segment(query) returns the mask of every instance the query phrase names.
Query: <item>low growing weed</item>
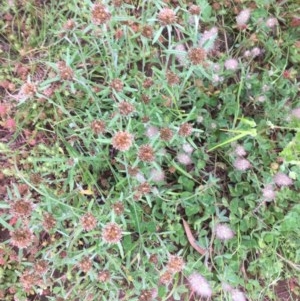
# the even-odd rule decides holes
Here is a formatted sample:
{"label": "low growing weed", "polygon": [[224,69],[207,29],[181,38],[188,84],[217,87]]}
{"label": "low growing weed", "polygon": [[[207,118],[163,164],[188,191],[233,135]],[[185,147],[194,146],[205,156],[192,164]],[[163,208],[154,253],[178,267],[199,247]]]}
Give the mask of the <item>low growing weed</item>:
{"label": "low growing weed", "polygon": [[197,0],[194,4],[183,1],[57,1],[15,1],[3,4],[0,25],[0,94],[1,207],[0,226],[0,300],[183,300],[296,300],[300,298],[299,272],[300,264],[299,218],[300,158],[299,134],[300,124],[299,81],[299,9],[294,1],[218,1]]}

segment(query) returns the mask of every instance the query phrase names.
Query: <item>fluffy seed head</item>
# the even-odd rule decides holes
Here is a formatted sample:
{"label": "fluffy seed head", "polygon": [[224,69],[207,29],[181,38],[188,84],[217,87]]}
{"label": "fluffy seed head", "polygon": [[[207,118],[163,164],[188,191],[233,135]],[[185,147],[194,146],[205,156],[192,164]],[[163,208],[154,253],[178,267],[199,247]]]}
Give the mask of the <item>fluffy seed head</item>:
{"label": "fluffy seed head", "polygon": [[169,258],[169,260],[167,266],[168,271],[173,272],[171,273],[181,272],[179,271],[183,270],[185,264],[182,257],[181,257],[177,255],[171,255]]}
{"label": "fluffy seed head", "polygon": [[110,20],[111,16],[111,15],[109,11],[105,5],[98,3],[99,4],[95,4],[92,9],[92,21],[95,25],[99,25],[107,23]]}
{"label": "fluffy seed head", "polygon": [[204,277],[197,273],[193,273],[193,274],[189,276],[188,280],[191,290],[200,297],[209,298],[212,296],[212,290],[208,282]]}
{"label": "fluffy seed head", "polygon": [[237,25],[239,26],[243,26],[247,24],[249,20],[251,11],[249,10],[251,9],[245,9],[240,12],[236,18]]}
{"label": "fluffy seed head", "polygon": [[82,226],[85,231],[90,231],[94,229],[97,225],[97,221],[94,215],[90,213],[86,213],[86,214],[82,216],[81,221]]}
{"label": "fluffy seed head", "polygon": [[112,139],[112,144],[114,148],[120,151],[125,151],[129,150],[132,145],[133,141],[133,135],[125,131],[119,131],[121,132],[117,132]]}
{"label": "fluffy seed head", "polygon": [[238,61],[235,59],[231,59],[233,58],[226,60],[224,64],[225,69],[230,70],[236,70],[238,67]]}
{"label": "fluffy seed head", "polygon": [[281,172],[278,172],[274,177],[273,179],[276,185],[281,186],[291,186],[293,184],[293,180],[290,178],[285,174]]}
{"label": "fluffy seed head", "polygon": [[243,158],[237,158],[234,162],[234,166],[237,170],[244,171],[250,168],[251,168],[251,164],[247,159]]}
{"label": "fluffy seed head", "polygon": [[190,60],[193,65],[203,64],[207,56],[207,55],[206,51],[202,48],[198,47],[194,48],[191,48],[188,53],[188,56]]}
{"label": "fluffy seed head", "polygon": [[11,239],[10,242],[13,246],[15,246],[19,248],[24,248],[29,247],[32,243],[34,239],[34,236],[32,232],[29,228],[25,227],[23,228],[17,229],[13,231],[10,232]]}
{"label": "fluffy seed head", "polygon": [[228,225],[224,224],[217,224],[215,228],[215,234],[218,239],[225,241],[233,238],[234,237],[234,233],[230,227]]}
{"label": "fluffy seed head", "polygon": [[102,231],[102,239],[107,243],[111,244],[115,244],[121,241],[122,235],[122,231],[120,227],[120,226],[115,223],[112,222],[105,225]]}
{"label": "fluffy seed head", "polygon": [[39,260],[35,263],[34,268],[34,270],[39,274],[43,274],[47,271],[48,267],[48,264],[46,260]]}
{"label": "fluffy seed head", "polygon": [[157,19],[158,17],[159,22],[163,25],[170,25],[176,23],[177,19],[175,12],[172,9],[168,8],[163,8],[158,14]]}

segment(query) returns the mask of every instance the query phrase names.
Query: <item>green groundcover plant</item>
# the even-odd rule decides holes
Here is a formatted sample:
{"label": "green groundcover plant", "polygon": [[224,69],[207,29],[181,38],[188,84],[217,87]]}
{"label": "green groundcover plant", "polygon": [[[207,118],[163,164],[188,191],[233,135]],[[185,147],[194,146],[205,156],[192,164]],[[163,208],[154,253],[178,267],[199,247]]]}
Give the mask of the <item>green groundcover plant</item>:
{"label": "green groundcover plant", "polygon": [[[87,300],[233,300],[299,300],[300,296],[300,222],[300,108],[299,83],[300,49],[300,14],[297,1],[197,0],[193,2],[151,0],[73,1],[12,0],[1,3],[0,36],[0,163],[0,300]],[[279,295],[277,287],[283,281],[287,286]]]}

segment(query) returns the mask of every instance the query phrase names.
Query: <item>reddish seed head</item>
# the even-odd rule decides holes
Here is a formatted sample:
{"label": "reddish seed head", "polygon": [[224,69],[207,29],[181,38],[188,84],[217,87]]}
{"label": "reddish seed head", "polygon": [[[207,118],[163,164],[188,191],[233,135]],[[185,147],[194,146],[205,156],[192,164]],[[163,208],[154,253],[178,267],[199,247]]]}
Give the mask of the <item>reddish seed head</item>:
{"label": "reddish seed head", "polygon": [[207,56],[207,54],[205,50],[199,47],[195,48],[189,49],[188,56],[192,64],[195,65],[203,64]]}
{"label": "reddish seed head", "polygon": [[165,141],[169,141],[171,140],[173,136],[173,132],[168,128],[162,128],[160,131],[160,138]]}
{"label": "reddish seed head", "polygon": [[19,93],[19,97],[22,99],[26,99],[34,96],[37,90],[37,86],[29,82],[28,82],[24,84],[23,84],[21,88]]}
{"label": "reddish seed head", "polygon": [[119,216],[123,214],[124,210],[124,204],[120,201],[119,201],[112,205],[115,214]]}
{"label": "reddish seed head", "polygon": [[98,280],[101,282],[108,282],[110,280],[111,276],[109,271],[107,270],[102,270],[104,271],[100,271],[98,275]]}
{"label": "reddish seed head", "polygon": [[144,27],[143,25],[142,31],[142,35],[145,37],[150,39],[151,37],[152,39],[153,34],[153,30],[152,26],[146,25]]}
{"label": "reddish seed head", "polygon": [[163,25],[170,25],[176,23],[177,19],[175,12],[172,9],[168,8],[163,8],[158,14],[157,19],[158,17],[159,22]]}
{"label": "reddish seed head", "polygon": [[43,226],[46,231],[49,231],[55,227],[56,223],[56,221],[52,215],[48,213],[45,213],[44,215]]}
{"label": "reddish seed head", "polygon": [[19,248],[24,248],[28,247],[33,243],[34,237],[33,233],[32,232],[29,228],[24,227],[24,228],[17,229],[13,231],[10,232],[11,239],[10,243],[14,246],[18,247]]}
{"label": "reddish seed head", "polygon": [[48,268],[48,264],[46,260],[37,260],[34,266],[34,271],[35,269],[36,273],[40,274],[44,274],[47,270]]}
{"label": "reddish seed head", "polygon": [[115,90],[116,92],[120,92],[122,91],[124,86],[123,82],[119,79],[118,78],[113,80],[112,79],[111,85],[110,83],[111,88]]}
{"label": "reddish seed head", "polygon": [[179,129],[179,135],[180,135],[184,137],[190,136],[192,132],[192,128],[193,129],[191,124],[187,123],[185,123],[181,125]]}
{"label": "reddish seed head", "polygon": [[160,277],[159,281],[161,284],[166,285],[170,283],[172,281],[173,277],[173,273],[169,271],[167,271],[163,273]]}
{"label": "reddish seed head", "polygon": [[102,231],[102,238],[106,243],[113,244],[120,242],[122,237],[122,231],[120,227],[115,223],[109,223],[105,225]]}
{"label": "reddish seed head", "polygon": [[167,76],[167,81],[169,85],[175,85],[179,83],[179,78],[176,74],[171,71],[167,71],[166,78]]}
{"label": "reddish seed head", "polygon": [[10,131],[15,131],[16,129],[16,123],[14,119],[10,118],[6,120],[5,124],[5,128],[9,130]]}
{"label": "reddish seed head", "polygon": [[95,25],[99,25],[107,23],[110,20],[111,16],[111,15],[109,11],[105,5],[99,3],[94,5],[92,11],[92,21]]}
{"label": "reddish seed head", "polygon": [[92,262],[88,257],[84,257],[79,263],[79,266],[80,270],[84,272],[85,273],[89,272],[91,270],[92,266]]}
{"label": "reddish seed head", "polygon": [[10,206],[10,214],[18,218],[22,218],[29,217],[31,214],[33,210],[33,206],[32,202],[24,200],[18,200],[16,201],[11,203]]}
{"label": "reddish seed head", "polygon": [[193,15],[199,15],[201,10],[199,6],[195,5],[191,5],[189,9],[189,13]]}
{"label": "reddish seed head", "polygon": [[147,194],[151,192],[151,185],[147,182],[143,182],[145,183],[140,184],[137,188],[138,193],[140,196],[144,194]]}
{"label": "reddish seed head", "polygon": [[154,160],[154,152],[152,147],[148,145],[143,145],[139,147],[138,155],[139,159],[144,162],[153,162]]}
{"label": "reddish seed head", "polygon": [[135,107],[131,104],[128,102],[124,101],[120,103],[119,102],[118,108],[121,115],[126,116],[130,114],[135,111]]}
{"label": "reddish seed head", "polygon": [[139,296],[138,300],[141,301],[152,301],[153,299],[153,294],[151,290],[142,290]]}
{"label": "reddish seed head", "polygon": [[125,131],[119,131],[121,132],[117,132],[112,139],[112,144],[114,148],[120,151],[125,151],[129,150],[132,145],[133,141],[133,135]]}
{"label": "reddish seed head", "polygon": [[97,224],[97,221],[94,215],[90,213],[86,213],[86,214],[82,216],[81,221],[82,226],[85,231],[90,231],[96,228]]}
{"label": "reddish seed head", "polygon": [[63,61],[59,61],[57,64],[57,65],[59,72],[60,78],[63,80],[72,80],[73,78],[73,71],[70,67],[65,64],[67,63]]}
{"label": "reddish seed head", "polygon": [[96,135],[103,134],[105,132],[106,128],[105,122],[101,120],[94,120],[91,124],[91,128],[93,132],[93,133],[98,134]]}
{"label": "reddish seed head", "polygon": [[182,257],[181,257],[177,255],[171,255],[169,258],[169,260],[167,266],[168,271],[173,272],[171,273],[181,272],[179,271],[183,270],[185,264]]}
{"label": "reddish seed head", "polygon": [[63,29],[67,30],[71,30],[76,26],[76,22],[72,19],[68,19],[66,23],[63,25]]}

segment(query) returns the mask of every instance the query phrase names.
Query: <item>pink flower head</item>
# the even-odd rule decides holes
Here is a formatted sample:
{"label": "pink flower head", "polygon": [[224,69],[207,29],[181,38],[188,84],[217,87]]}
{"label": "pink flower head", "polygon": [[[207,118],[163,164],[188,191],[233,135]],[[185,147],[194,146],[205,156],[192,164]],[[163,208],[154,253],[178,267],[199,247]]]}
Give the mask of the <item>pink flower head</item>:
{"label": "pink flower head", "polygon": [[150,172],[150,174],[152,181],[156,182],[160,182],[164,180],[165,176],[164,172],[162,170],[152,169]]}
{"label": "pink flower head", "polygon": [[272,17],[271,17],[267,19],[266,24],[267,27],[272,28],[276,26],[278,24],[278,20],[276,18]]}
{"label": "pink flower head", "polygon": [[263,197],[264,197],[266,201],[271,201],[275,198],[276,194],[276,192],[274,190],[273,186],[270,184],[266,185],[262,190]]}
{"label": "pink flower head", "polygon": [[234,163],[233,166],[234,164],[234,166],[237,170],[244,171],[250,168],[251,166],[251,164],[247,159],[243,158],[237,158]]}
{"label": "pink flower head", "polygon": [[240,12],[236,18],[237,25],[240,27],[241,27],[245,26],[248,22],[250,17],[250,13],[251,13],[250,9],[245,9]]}
{"label": "pink flower head", "polygon": [[225,69],[230,70],[236,70],[238,67],[238,61],[235,59],[231,58],[231,59],[226,60],[224,64],[225,68]]}
{"label": "pink flower head", "polygon": [[290,178],[285,174],[281,172],[278,172],[274,177],[273,179],[276,185],[281,186],[289,186],[293,184],[293,182],[291,178]]}
{"label": "pink flower head", "polygon": [[197,273],[193,273],[193,274],[189,276],[188,280],[190,287],[193,292],[199,296],[206,298],[210,298],[212,295],[212,290],[207,280],[201,275]]}
{"label": "pink flower head", "polygon": [[177,156],[177,158],[178,162],[184,165],[189,165],[193,162],[192,161],[189,155],[185,153],[179,153]]}
{"label": "pink flower head", "polygon": [[298,108],[293,109],[291,113],[293,117],[300,119],[300,107]]}
{"label": "pink flower head", "polygon": [[218,239],[225,241],[233,238],[234,237],[234,233],[230,227],[226,224],[217,224],[215,228],[215,234]]}
{"label": "pink flower head", "polygon": [[236,145],[235,152],[236,155],[240,157],[243,157],[247,155],[247,153],[242,145]]}
{"label": "pink flower head", "polygon": [[232,301],[246,301],[246,299],[245,295],[242,291],[235,289],[236,290],[232,290],[231,293]]}

